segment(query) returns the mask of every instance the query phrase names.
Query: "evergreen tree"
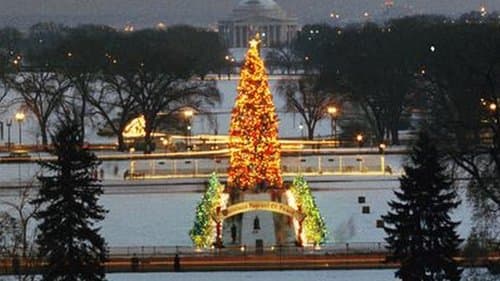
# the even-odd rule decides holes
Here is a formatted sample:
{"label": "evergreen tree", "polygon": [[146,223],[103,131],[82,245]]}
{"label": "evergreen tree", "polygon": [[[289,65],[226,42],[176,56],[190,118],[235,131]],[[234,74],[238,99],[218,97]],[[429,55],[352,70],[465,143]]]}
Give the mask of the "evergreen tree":
{"label": "evergreen tree", "polygon": [[400,261],[400,266],[395,275],[405,281],[416,281],[427,280],[431,281],[444,280],[456,281],[460,280],[461,272],[453,258],[458,252],[458,248],[461,240],[455,230],[459,223],[452,221],[449,213],[459,205],[456,193],[438,151],[427,133],[421,132],[417,141],[410,154],[411,163],[404,166],[405,174],[400,179],[400,191],[394,191],[397,199],[388,203],[392,210],[382,217],[385,224],[384,229],[388,235],[386,239],[391,254],[387,261]]}
{"label": "evergreen tree", "polygon": [[278,140],[278,121],[269,86],[267,74],[262,60],[259,53],[259,41],[258,37],[250,42],[250,47],[246,55],[245,61],[241,71],[241,76],[238,87],[238,95],[232,113],[229,134],[229,146],[231,150],[230,161],[230,167],[228,173],[228,186],[233,187],[244,189],[253,189],[261,185],[273,187],[282,187],[282,177],[280,167],[280,146]]}
{"label": "evergreen tree", "polygon": [[64,121],[52,138],[54,153],[57,158],[54,162],[45,162],[40,164],[50,175],[40,177],[41,186],[39,196],[32,202],[42,208],[36,213],[36,218],[40,221],[37,241],[40,247],[39,254],[47,261],[47,267],[43,274],[43,281],[62,280],[74,281],[79,280],[97,281],[105,279],[104,269],[102,265],[106,258],[105,241],[99,233],[100,228],[96,224],[104,219],[105,211],[102,206],[98,204],[98,199],[102,192],[102,187],[95,177],[95,171],[100,163],[94,154],[82,147],[81,135],[78,131],[80,127],[77,122],[69,121]]}

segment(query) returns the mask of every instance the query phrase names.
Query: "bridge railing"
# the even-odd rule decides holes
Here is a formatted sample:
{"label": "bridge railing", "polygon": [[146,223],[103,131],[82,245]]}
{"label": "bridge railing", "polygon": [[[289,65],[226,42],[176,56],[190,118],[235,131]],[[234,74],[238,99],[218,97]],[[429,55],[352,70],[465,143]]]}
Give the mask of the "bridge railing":
{"label": "bridge railing", "polygon": [[219,248],[214,247],[205,249],[201,249],[190,246],[145,246],[123,247],[109,247],[108,252],[110,257],[148,257],[173,256],[177,254],[184,256],[225,256],[262,255],[278,255],[282,256],[311,255],[331,255],[340,254],[387,253],[386,242],[356,242],[354,243],[331,243],[318,246],[298,247],[294,245],[268,245],[261,247],[250,246],[246,245],[230,246]]}
{"label": "bridge railing", "polygon": [[[350,254],[363,253],[386,253],[386,242],[356,242],[354,243],[330,243],[318,246],[312,246],[298,247],[292,244],[282,245],[266,245],[262,247],[243,245],[233,245],[220,248],[212,247],[202,249],[191,246],[115,246],[107,248],[108,257],[156,257],[173,256],[177,254],[184,256],[238,256],[259,254],[287,256],[306,255]],[[33,248],[31,252],[26,255],[30,257],[37,257],[37,249]],[[0,258],[10,258],[14,256],[9,253],[0,253]]]}

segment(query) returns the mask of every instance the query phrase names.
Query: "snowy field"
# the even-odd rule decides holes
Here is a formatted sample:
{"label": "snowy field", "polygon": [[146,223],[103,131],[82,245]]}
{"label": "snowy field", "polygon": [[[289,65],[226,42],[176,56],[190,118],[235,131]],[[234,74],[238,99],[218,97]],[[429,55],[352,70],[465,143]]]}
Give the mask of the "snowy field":
{"label": "snowy field", "polygon": [[[120,188],[124,194],[118,194],[110,192],[102,196],[101,202],[109,211],[102,225],[102,232],[110,246],[187,246],[192,244],[187,233],[192,226],[196,204],[201,198],[201,193],[191,192],[180,192],[182,185],[174,187],[177,192],[173,192],[166,186],[150,193],[137,194],[143,187],[137,187],[131,192],[127,192],[127,187]],[[309,177],[316,200],[328,227],[328,242],[342,243],[365,242],[383,242],[384,234],[383,230],[376,227],[376,220],[388,211],[387,202],[394,198],[393,189],[398,187],[399,183],[395,177],[369,177],[361,176],[329,176],[330,181],[320,181],[326,178]],[[0,176],[3,180],[10,179],[15,183],[17,180],[26,181],[39,170],[35,165],[11,165],[0,165]],[[119,183],[122,173],[129,165],[127,161],[102,163],[105,171],[105,183]],[[464,239],[469,234],[471,226],[470,216],[471,210],[464,197],[462,203],[453,216],[462,222],[459,228],[459,232]],[[399,171],[404,160],[400,155],[386,155],[386,162],[394,167],[395,171]],[[0,200],[15,201],[15,198],[11,197],[12,191],[2,191],[0,195]],[[370,214],[361,214],[362,206],[370,206]],[[363,196],[367,199],[365,204],[358,204],[358,196]],[[316,156],[312,156],[306,161],[313,163],[317,161]],[[112,171],[115,166],[119,166],[119,172],[116,176]],[[203,180],[201,180],[197,189],[201,190],[203,186]],[[375,162],[378,156],[372,156]],[[6,208],[0,204],[0,210]]]}
{"label": "snowy field", "polygon": [[[195,205],[202,195],[197,193],[177,193],[173,194],[123,195],[110,195],[104,196],[102,202],[110,211],[104,222],[102,231],[110,246],[138,246],[191,245],[191,241],[188,235],[188,230],[192,227]],[[376,220],[388,211],[387,201],[394,197],[391,189],[375,189],[373,190],[357,190],[319,191],[314,193],[319,207],[326,221],[329,233],[328,242],[383,242],[384,234],[383,230],[376,227]],[[462,221],[458,231],[465,238],[470,230],[470,209],[463,203],[453,216]],[[371,209],[371,214],[361,214],[361,206],[369,205]],[[357,196],[365,196],[368,204],[357,204]]]}
{"label": "snowy field", "polygon": [[[110,246],[191,246],[191,241],[187,233],[192,226],[196,204],[201,199],[201,193],[186,193],[132,194],[112,194],[102,196],[101,202],[109,211],[102,225],[102,233]],[[383,242],[384,234],[383,230],[376,227],[376,220],[388,211],[387,201],[393,198],[393,193],[391,188],[381,186],[377,187],[372,184],[360,182],[346,189],[322,189],[314,191],[317,203],[325,219],[329,231],[328,242],[344,243],[351,242]],[[463,221],[458,230],[463,239],[469,234],[471,226],[470,215],[470,208],[463,202],[454,214],[454,218]],[[362,214],[361,210],[362,206],[369,206],[371,210],[370,214]],[[366,196],[366,204],[358,204],[358,196]],[[2,200],[15,200],[10,197],[1,197]],[[0,205],[0,209],[5,209],[5,206]]]}

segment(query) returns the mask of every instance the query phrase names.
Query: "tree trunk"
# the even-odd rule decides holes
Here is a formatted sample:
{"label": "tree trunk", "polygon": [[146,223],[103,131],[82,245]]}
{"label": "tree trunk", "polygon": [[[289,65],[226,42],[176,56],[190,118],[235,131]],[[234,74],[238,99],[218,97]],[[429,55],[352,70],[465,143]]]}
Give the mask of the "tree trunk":
{"label": "tree trunk", "polygon": [[40,133],[42,140],[42,144],[45,148],[48,144],[48,136],[47,132],[46,121],[40,121],[39,123],[40,129]]}
{"label": "tree trunk", "polygon": [[117,150],[120,151],[126,151],[126,146],[124,142],[124,138],[121,132],[122,132],[122,130],[119,132],[117,132],[117,137],[118,145]]}
{"label": "tree trunk", "polygon": [[308,126],[308,140],[313,140],[314,138],[314,127],[312,126]]}
{"label": "tree trunk", "polygon": [[145,123],[145,127],[144,148],[144,154],[150,154],[152,151],[152,125],[150,119],[146,117]]}
{"label": "tree trunk", "polygon": [[85,138],[85,123],[86,105],[86,98],[84,93],[81,93],[82,97],[82,106],[80,116],[81,135],[81,139],[82,145],[83,145]]}
{"label": "tree trunk", "polygon": [[145,134],[144,143],[144,154],[151,154],[152,150],[151,147],[152,141],[151,136],[151,132],[147,130],[146,130]]}
{"label": "tree trunk", "polygon": [[398,145],[400,144],[398,130],[397,128],[391,128],[391,137],[392,145]]}

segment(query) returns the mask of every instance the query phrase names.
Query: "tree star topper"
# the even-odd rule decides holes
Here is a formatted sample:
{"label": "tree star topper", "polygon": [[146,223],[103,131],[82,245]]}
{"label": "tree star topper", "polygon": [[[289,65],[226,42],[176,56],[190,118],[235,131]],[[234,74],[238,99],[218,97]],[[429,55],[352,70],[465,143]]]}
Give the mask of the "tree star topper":
{"label": "tree star topper", "polygon": [[254,38],[249,41],[250,48],[258,48],[261,42],[259,33],[257,33]]}

